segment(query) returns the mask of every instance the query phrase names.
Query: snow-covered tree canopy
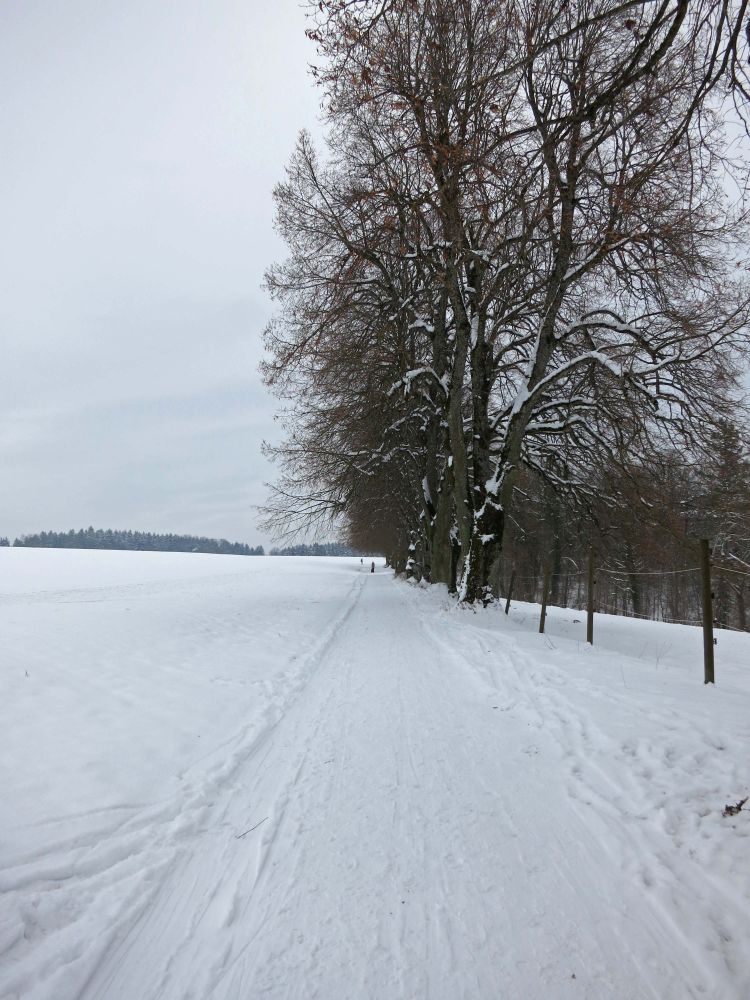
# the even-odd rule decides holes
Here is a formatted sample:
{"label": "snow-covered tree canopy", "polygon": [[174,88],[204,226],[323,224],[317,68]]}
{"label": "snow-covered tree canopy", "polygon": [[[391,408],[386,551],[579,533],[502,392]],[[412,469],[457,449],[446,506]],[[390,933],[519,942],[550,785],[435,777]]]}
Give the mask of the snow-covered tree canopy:
{"label": "snow-covered tree canopy", "polygon": [[266,379],[288,403],[286,443],[276,450],[282,474],[267,507],[270,525],[288,527],[344,516],[363,545],[379,538],[402,568],[454,586],[467,601],[484,597],[492,586],[520,469],[530,469],[556,490],[584,501],[598,490],[594,469],[644,458],[660,446],[699,450],[716,420],[732,412],[741,357],[747,346],[748,292],[743,261],[744,222],[726,194],[726,176],[743,185],[745,177],[731,160],[717,109],[727,87],[742,101],[742,4],[535,0],[391,0],[385,2],[317,3],[314,29],[329,132],[327,158],[319,160],[308,136],[302,135],[276,196],[278,225],[290,255],[268,273],[268,286],[281,309],[267,332]]}

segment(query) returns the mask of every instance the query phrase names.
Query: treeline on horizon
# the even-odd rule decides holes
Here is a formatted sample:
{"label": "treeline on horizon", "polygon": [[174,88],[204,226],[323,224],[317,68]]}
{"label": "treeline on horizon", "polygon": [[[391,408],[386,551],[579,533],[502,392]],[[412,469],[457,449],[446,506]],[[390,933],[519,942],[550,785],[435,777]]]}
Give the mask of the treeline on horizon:
{"label": "treeline on horizon", "polygon": [[[148,532],[112,529],[98,529],[90,528],[65,532],[43,531],[37,534],[22,535],[13,542],[14,547],[39,547],[85,549],[111,549],[115,550],[196,552],[218,554],[249,555],[265,555],[263,546],[252,547],[246,544],[227,540],[176,534],[159,534]],[[9,539],[2,538],[0,545],[9,545]]]}
{"label": "treeline on horizon", "polygon": [[365,554],[344,544],[336,542],[300,544],[288,546],[284,548],[272,548],[268,554],[272,556],[355,556]]}
{"label": "treeline on horizon", "polygon": [[[265,554],[263,545],[252,547],[244,543],[195,536],[93,528],[73,530],[66,532],[45,531],[35,534],[24,535],[14,540],[13,547],[132,550],[137,551],[171,551],[258,556]],[[273,556],[353,556],[362,554],[349,546],[336,542],[299,544],[281,548],[272,548],[269,554]],[[12,544],[7,537],[0,537],[0,547],[8,547]]]}

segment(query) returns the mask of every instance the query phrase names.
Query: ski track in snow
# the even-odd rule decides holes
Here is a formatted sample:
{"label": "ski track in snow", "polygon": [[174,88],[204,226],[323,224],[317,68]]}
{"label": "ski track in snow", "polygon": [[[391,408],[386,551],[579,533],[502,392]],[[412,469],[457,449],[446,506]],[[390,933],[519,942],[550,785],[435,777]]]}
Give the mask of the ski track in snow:
{"label": "ski track in snow", "polygon": [[[286,560],[263,560],[268,575],[283,561],[290,606],[271,623],[264,606],[240,633],[250,655],[279,625],[285,633],[284,657],[267,676],[253,680],[253,718],[203,748],[158,801],[118,801],[63,816],[47,815],[0,853],[0,997],[28,1000],[293,1000],[445,1000],[575,998],[626,1000],[733,1000],[750,995],[748,817],[721,818],[721,805],[747,786],[747,695],[739,690],[730,702],[692,678],[652,676],[634,656],[581,647],[565,637],[573,613],[551,608],[551,639],[530,633],[523,607],[510,615],[459,610],[438,590],[427,593],[347,560],[329,580],[322,559],[318,580],[332,590],[317,619],[304,616],[320,599],[311,569],[297,580]],[[240,626],[235,603],[228,599],[234,575],[142,583],[8,595],[0,604],[5,613],[73,602],[158,605],[167,593],[189,603],[217,589],[210,619],[191,618],[195,645]],[[244,692],[216,661],[207,675],[218,691]],[[152,658],[169,666],[170,636],[164,635]],[[39,651],[29,673],[42,670]],[[651,623],[633,623],[645,636]]]}

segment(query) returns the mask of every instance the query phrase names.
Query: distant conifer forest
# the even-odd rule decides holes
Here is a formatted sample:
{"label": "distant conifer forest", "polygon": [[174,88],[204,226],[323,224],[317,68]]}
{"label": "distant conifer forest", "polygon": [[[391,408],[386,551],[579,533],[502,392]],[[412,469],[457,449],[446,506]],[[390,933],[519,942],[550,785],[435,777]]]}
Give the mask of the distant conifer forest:
{"label": "distant conifer forest", "polygon": [[[88,528],[77,530],[72,529],[67,532],[44,531],[37,534],[28,534],[15,539],[13,546],[85,549],[106,549],[144,551],[189,552],[242,555],[264,555],[263,546],[252,547],[244,543],[172,533],[166,534],[125,530]],[[9,545],[8,539],[1,539],[0,544]]]}
{"label": "distant conifer forest", "polygon": [[298,544],[289,546],[281,549],[273,547],[268,554],[274,556],[351,556],[360,555],[360,552],[344,544],[336,542],[328,542],[326,543]]}
{"label": "distant conifer forest", "polygon": [[[143,551],[188,552],[258,556],[265,555],[263,545],[252,547],[243,543],[192,535],[168,534],[112,529],[97,529],[91,527],[63,532],[48,531],[20,536],[11,544],[15,547],[86,549],[105,549]],[[363,554],[344,544],[337,542],[298,544],[282,548],[272,548],[269,554],[273,556],[353,556]],[[9,537],[1,536],[0,547],[7,547],[11,545]]]}

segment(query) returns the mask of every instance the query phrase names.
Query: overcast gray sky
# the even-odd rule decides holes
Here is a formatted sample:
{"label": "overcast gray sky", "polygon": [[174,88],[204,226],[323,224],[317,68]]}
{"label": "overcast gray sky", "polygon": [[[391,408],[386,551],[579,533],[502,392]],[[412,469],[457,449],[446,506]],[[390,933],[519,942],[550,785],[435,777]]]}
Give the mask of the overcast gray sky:
{"label": "overcast gray sky", "polygon": [[315,129],[319,97],[306,72],[314,51],[304,36],[305,18],[297,0],[5,0],[0,7],[0,343],[0,535],[88,526],[188,532],[268,544],[256,527],[253,506],[264,499],[263,482],[274,473],[260,455],[261,440],[273,435],[274,401],[267,396],[257,374],[262,329],[271,309],[260,287],[264,268],[284,251],[272,230],[272,192],[301,127]]}

